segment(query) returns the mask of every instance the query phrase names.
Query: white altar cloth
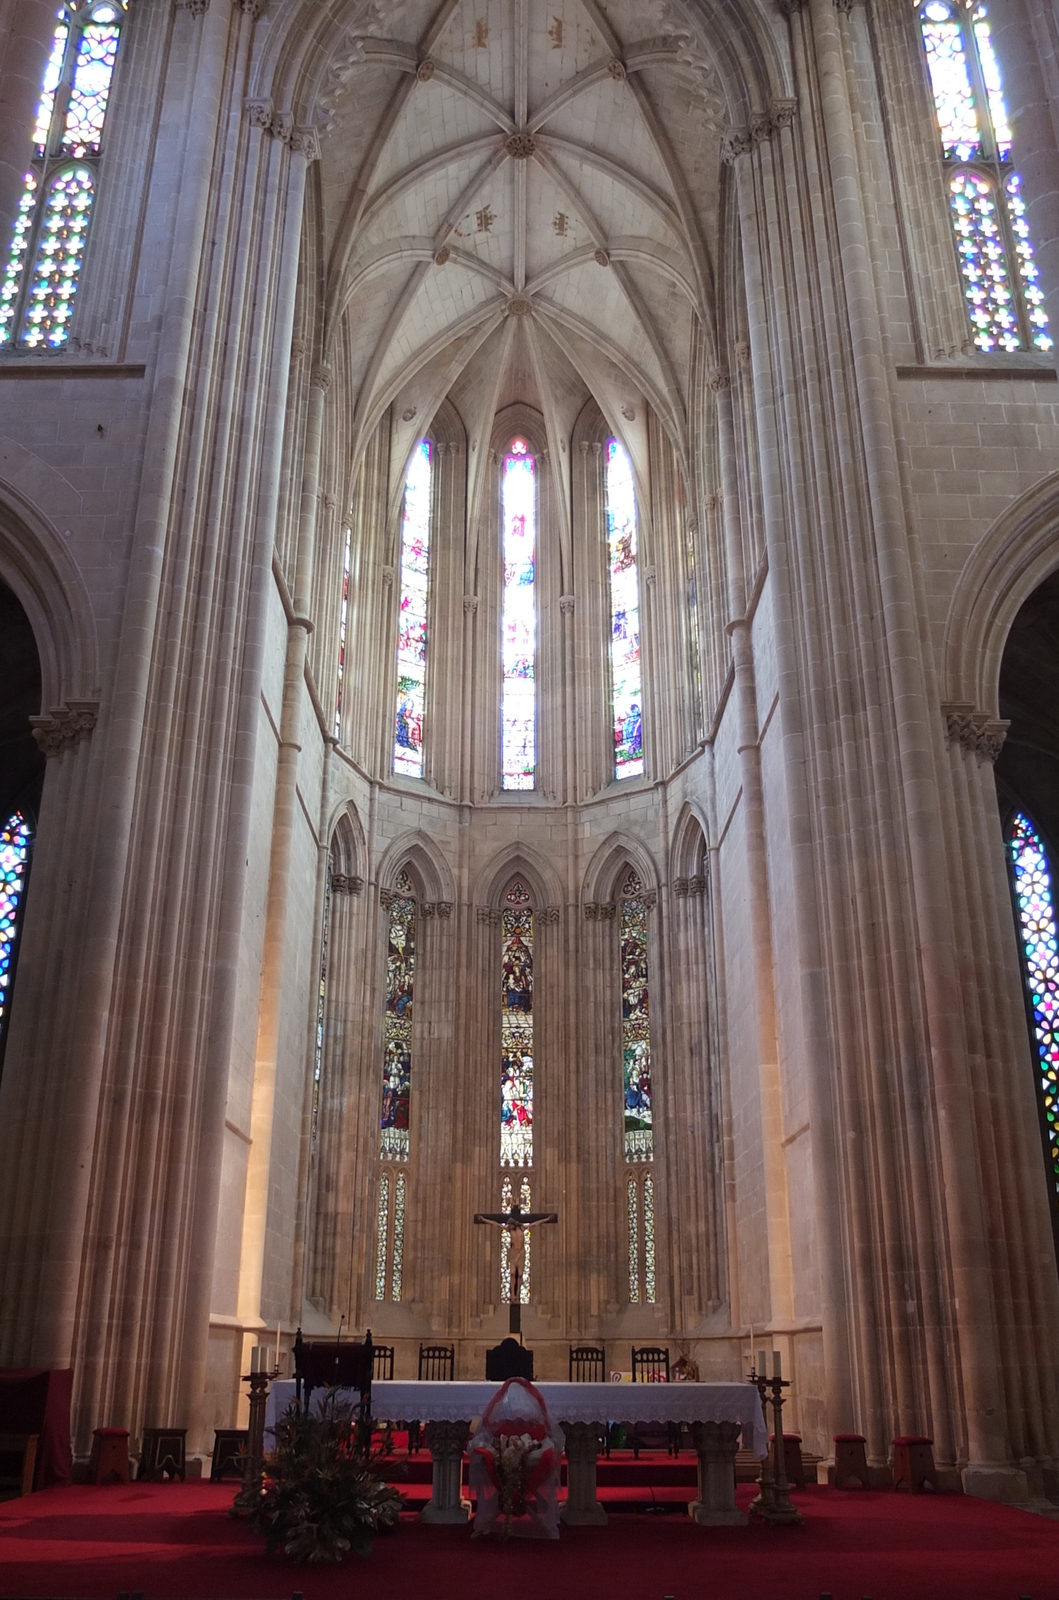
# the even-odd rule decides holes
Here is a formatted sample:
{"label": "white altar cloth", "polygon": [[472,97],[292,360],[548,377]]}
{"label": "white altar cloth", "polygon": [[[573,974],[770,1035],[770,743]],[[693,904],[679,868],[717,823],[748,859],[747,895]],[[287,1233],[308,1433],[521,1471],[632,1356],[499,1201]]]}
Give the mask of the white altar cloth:
{"label": "white altar cloth", "polygon": [[[743,1428],[744,1446],[761,1458],[767,1453],[768,1435],[756,1386],[748,1383],[654,1383],[638,1384],[541,1382],[535,1385],[543,1395],[553,1421],[599,1423],[734,1422]],[[495,1382],[376,1380],[372,1386],[372,1414],[375,1421],[469,1421],[479,1417],[500,1385]],[[266,1414],[266,1428],[271,1426],[295,1396],[294,1380],[281,1380],[273,1383]],[[314,1409],[324,1390],[314,1390]],[[346,1392],[352,1402],[360,1400],[355,1391]]]}

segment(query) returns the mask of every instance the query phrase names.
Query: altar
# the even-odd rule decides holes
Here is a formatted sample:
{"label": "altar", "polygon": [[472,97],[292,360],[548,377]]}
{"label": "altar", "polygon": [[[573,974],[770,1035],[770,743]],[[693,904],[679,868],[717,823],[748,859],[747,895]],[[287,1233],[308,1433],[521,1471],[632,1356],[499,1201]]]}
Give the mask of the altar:
{"label": "altar", "polygon": [[[566,1443],[568,1492],[561,1516],[570,1525],[606,1523],[607,1516],[596,1495],[596,1467],[602,1430],[611,1423],[687,1423],[698,1459],[698,1498],[688,1505],[692,1520],[705,1525],[743,1525],[747,1520],[735,1504],[735,1459],[741,1440],[758,1458],[767,1454],[768,1434],[756,1385],[748,1383],[655,1383],[633,1384],[544,1382],[537,1384],[553,1420],[561,1425]],[[423,1421],[433,1461],[432,1499],[421,1515],[429,1523],[465,1522],[470,1510],[461,1498],[462,1460],[472,1426],[500,1386],[496,1382],[379,1380],[372,1385],[371,1414],[377,1422]],[[269,1397],[265,1427],[271,1426],[295,1397],[294,1381],[277,1381]],[[350,1390],[347,1397],[356,1404],[360,1396]]]}

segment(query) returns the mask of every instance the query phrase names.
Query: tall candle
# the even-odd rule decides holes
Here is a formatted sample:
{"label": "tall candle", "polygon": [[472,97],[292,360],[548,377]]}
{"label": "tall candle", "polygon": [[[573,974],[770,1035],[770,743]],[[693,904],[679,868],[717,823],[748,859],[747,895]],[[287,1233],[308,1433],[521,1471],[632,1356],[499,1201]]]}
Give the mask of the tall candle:
{"label": "tall candle", "polygon": [[781,1367],[781,1354],[779,1350],[773,1350],[773,1374],[775,1378],[781,1378],[782,1374]]}
{"label": "tall candle", "polygon": [[277,1326],[274,1365],[274,1370],[278,1370],[279,1364],[281,1329],[281,1324],[278,1322]]}
{"label": "tall candle", "polygon": [[758,1375],[764,1377],[766,1374],[765,1351],[762,1349],[757,1351],[757,1366],[756,1368]]}

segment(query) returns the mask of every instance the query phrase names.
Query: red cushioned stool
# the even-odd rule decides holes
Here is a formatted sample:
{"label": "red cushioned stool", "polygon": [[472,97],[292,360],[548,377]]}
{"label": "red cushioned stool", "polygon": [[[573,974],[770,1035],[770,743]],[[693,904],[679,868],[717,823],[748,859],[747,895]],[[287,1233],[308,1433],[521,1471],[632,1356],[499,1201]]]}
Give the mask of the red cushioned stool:
{"label": "red cushioned stool", "polygon": [[865,1449],[866,1437],[853,1433],[845,1433],[833,1436],[835,1451],[834,1483],[836,1487],[846,1489],[868,1489],[870,1485]]}
{"label": "red cushioned stool", "polygon": [[97,1485],[113,1482],[129,1483],[129,1430],[117,1427],[101,1427],[94,1430],[89,1469],[90,1483]]}
{"label": "red cushioned stool", "polygon": [[938,1487],[932,1451],[932,1440],[922,1436],[903,1436],[893,1439],[893,1486],[895,1490],[903,1489],[908,1492],[921,1492],[926,1487],[936,1491]]}
{"label": "red cushioned stool", "polygon": [[[785,1473],[789,1484],[802,1489],[806,1488],[805,1473],[801,1450],[801,1435],[784,1433],[783,1437]],[[770,1438],[770,1445],[774,1445],[776,1435],[772,1434]]]}

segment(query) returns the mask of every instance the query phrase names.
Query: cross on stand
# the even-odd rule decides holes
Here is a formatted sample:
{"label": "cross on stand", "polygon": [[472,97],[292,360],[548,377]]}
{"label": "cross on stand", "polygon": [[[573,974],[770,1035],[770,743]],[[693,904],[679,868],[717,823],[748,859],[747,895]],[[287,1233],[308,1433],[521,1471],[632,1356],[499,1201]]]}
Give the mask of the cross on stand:
{"label": "cross on stand", "polygon": [[532,1225],[544,1225],[558,1223],[557,1212],[523,1212],[519,1204],[515,1203],[505,1212],[474,1214],[475,1224],[489,1224],[508,1230],[507,1260],[509,1276],[509,1333],[521,1335],[521,1290],[525,1266],[525,1230]]}

